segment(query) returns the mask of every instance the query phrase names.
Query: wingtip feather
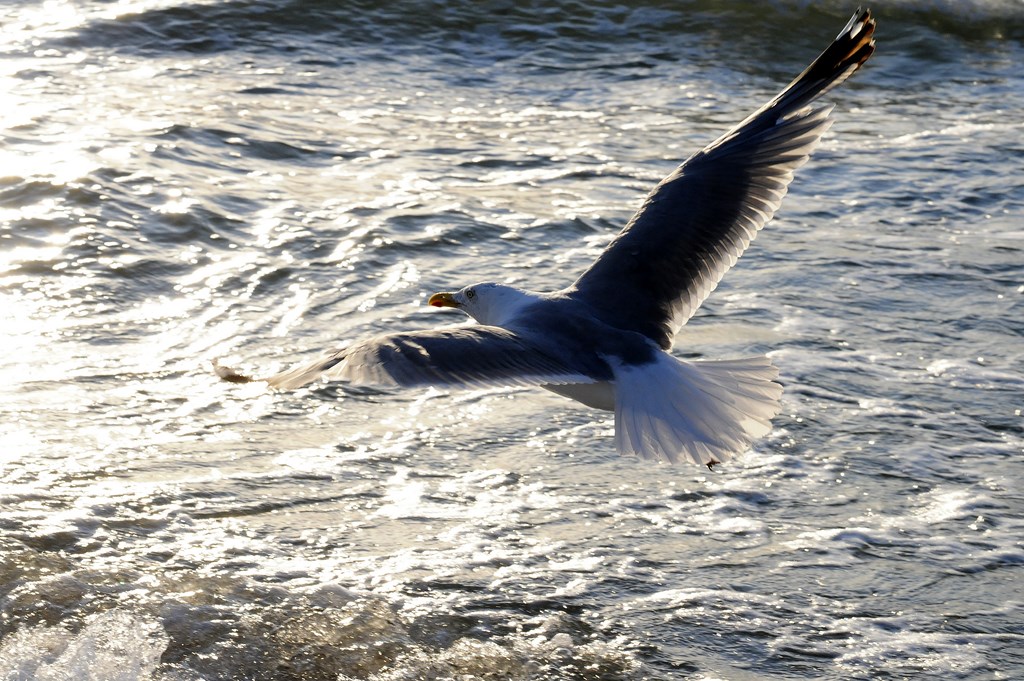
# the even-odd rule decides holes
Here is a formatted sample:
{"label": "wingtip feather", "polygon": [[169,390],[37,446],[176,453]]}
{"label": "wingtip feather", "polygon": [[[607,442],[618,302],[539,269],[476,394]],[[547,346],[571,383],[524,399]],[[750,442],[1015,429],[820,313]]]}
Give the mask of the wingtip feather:
{"label": "wingtip feather", "polygon": [[243,374],[230,367],[222,365],[217,359],[212,362],[212,367],[216,375],[222,380],[231,383],[241,384],[254,382],[259,380]]}

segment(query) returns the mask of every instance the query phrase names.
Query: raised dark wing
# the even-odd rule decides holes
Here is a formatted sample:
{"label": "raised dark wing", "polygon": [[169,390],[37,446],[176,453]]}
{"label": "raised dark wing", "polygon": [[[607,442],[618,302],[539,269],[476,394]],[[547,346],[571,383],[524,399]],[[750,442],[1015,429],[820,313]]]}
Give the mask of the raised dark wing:
{"label": "raised dark wing", "polygon": [[290,389],[301,387],[323,376],[365,385],[464,387],[472,388],[503,386],[582,383],[594,382],[593,378],[570,366],[571,358],[557,358],[557,349],[544,346],[543,340],[530,340],[505,329],[487,326],[458,326],[425,331],[387,334],[356,343],[312,362],[300,365],[270,377],[253,379],[221,366],[214,366],[221,378],[233,382],[265,381],[272,387]]}
{"label": "raised dark wing", "polygon": [[813,101],[846,79],[872,54],[874,23],[869,11],[858,11],[832,44],[804,71],[776,97],[723,136],[687,160],[653,189],[631,221],[566,293],[587,304],[606,324],[640,332],[668,350],[677,331],[692,315],[778,209],[797,168],[804,164],[829,124],[830,107],[810,108]]}

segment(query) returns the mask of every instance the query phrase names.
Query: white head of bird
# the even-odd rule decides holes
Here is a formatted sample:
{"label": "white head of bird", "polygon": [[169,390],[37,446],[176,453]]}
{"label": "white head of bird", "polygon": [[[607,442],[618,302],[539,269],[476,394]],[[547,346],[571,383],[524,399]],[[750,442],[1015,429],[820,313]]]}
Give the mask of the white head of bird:
{"label": "white head of bird", "polygon": [[471,316],[480,324],[496,326],[502,326],[517,315],[523,307],[537,300],[535,296],[515,287],[489,282],[485,282],[467,286],[455,292],[443,292],[432,295],[428,300],[429,305],[437,307],[448,307],[460,309]]}

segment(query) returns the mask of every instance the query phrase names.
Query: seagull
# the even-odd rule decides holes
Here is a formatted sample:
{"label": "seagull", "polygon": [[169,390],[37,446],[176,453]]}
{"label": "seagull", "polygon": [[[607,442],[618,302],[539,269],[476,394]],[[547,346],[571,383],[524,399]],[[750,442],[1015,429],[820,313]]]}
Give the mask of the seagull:
{"label": "seagull", "polygon": [[671,353],[674,337],[779,208],[795,170],[804,164],[831,123],[832,105],[815,105],[816,100],[852,75],[874,53],[874,21],[869,10],[858,10],[829,47],[773,99],[676,168],[651,191],[633,217],[586,271],[566,288],[543,294],[489,281],[429,296],[429,306],[460,309],[477,323],[381,335],[327,353],[318,359],[265,378],[253,378],[214,362],[215,373],[231,383],[263,381],[273,388],[294,390],[323,376],[360,384],[404,387],[471,388],[539,386],[593,408],[614,412],[615,446],[620,454],[673,463],[690,462],[710,468],[748,450],[754,441],[771,431],[771,419],[779,413],[782,392],[777,370],[767,357],[685,362]]}

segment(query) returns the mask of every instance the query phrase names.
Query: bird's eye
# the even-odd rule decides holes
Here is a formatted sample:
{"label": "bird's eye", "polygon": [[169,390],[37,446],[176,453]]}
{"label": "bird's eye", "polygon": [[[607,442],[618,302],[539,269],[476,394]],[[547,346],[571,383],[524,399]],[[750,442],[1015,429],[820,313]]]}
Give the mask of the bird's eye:
{"label": "bird's eye", "polygon": [[474,290],[470,289],[466,291],[466,295],[467,299],[471,299],[470,300],[474,298],[476,294]]}

